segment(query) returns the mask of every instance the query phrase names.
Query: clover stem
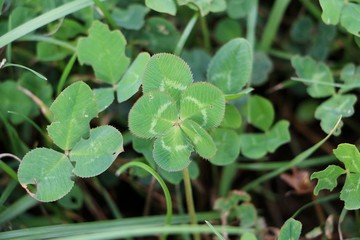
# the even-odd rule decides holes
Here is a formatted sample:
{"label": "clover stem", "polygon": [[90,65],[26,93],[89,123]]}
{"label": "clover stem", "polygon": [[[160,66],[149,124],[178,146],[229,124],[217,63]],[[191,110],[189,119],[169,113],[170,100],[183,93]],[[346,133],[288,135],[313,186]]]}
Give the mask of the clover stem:
{"label": "clover stem", "polygon": [[[188,214],[190,219],[190,223],[195,226],[196,224],[197,226],[197,218],[194,205],[193,198],[192,189],[189,172],[188,168],[185,168],[183,171],[183,177],[185,189],[185,193],[188,210]],[[193,235],[195,240],[200,240],[200,234],[198,233],[194,233],[194,235]]]}

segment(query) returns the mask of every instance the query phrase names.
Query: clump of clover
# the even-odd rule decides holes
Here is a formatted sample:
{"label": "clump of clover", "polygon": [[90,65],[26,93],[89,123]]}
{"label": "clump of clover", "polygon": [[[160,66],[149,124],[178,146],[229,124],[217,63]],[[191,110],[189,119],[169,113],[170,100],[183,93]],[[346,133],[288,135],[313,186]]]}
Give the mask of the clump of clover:
{"label": "clump of clover", "polygon": [[143,75],[143,96],[139,98],[130,111],[129,116],[129,129],[135,135],[141,138],[155,139],[153,147],[153,156],[156,163],[163,169],[167,171],[179,171],[187,167],[190,163],[190,155],[194,150],[202,157],[206,159],[212,158],[215,154],[217,149],[212,137],[208,134],[207,130],[219,126],[223,119],[225,110],[225,97],[221,90],[209,83],[201,82],[193,83],[193,77],[189,66],[180,58],[174,55],[165,53],[162,53],[153,55],[148,63]]}

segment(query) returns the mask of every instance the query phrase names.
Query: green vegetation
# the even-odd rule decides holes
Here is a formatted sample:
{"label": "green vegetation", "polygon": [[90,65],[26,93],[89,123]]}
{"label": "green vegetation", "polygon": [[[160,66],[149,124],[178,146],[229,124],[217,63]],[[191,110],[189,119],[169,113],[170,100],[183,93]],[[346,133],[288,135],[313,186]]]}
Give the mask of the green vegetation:
{"label": "green vegetation", "polygon": [[207,0],[78,0],[68,1],[0,0],[0,143],[0,239],[206,239],[210,238],[251,240],[262,239],[354,239],[360,237],[360,171],[358,97],[360,86],[360,0],[289,1]]}

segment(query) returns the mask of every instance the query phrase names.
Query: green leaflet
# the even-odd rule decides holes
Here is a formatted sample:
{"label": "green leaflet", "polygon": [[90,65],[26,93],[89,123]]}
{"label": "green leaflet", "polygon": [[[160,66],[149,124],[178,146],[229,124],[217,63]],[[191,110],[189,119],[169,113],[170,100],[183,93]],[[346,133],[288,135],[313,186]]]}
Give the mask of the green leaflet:
{"label": "green leaflet", "polygon": [[305,84],[309,85],[307,91],[309,95],[315,98],[325,97],[333,95],[335,93],[335,89],[333,85],[334,81],[332,74],[329,68],[325,64],[320,62],[315,62],[311,57],[306,57],[294,56],[291,60],[292,65],[295,69],[300,81],[304,82]]}
{"label": "green leaflet", "polygon": [[146,0],[145,2],[146,6],[158,12],[165,13],[175,16],[176,14],[177,6],[176,8],[175,0]]}
{"label": "green leaflet", "polygon": [[345,170],[338,166],[334,165],[329,165],[327,168],[321,171],[315,172],[311,175],[311,179],[318,179],[318,183],[314,189],[314,194],[318,196],[319,191],[325,189],[327,189],[331,191],[337,186],[337,178],[341,175],[345,173]]}
{"label": "green leaflet", "polygon": [[345,165],[345,169],[338,166],[332,165],[321,171],[313,173],[311,176],[311,179],[318,179],[318,182],[314,190],[314,194],[317,195],[320,190],[327,189],[331,191],[336,187],[337,183],[337,178],[343,174],[346,174],[345,183],[342,189],[340,194],[340,198],[345,204],[345,209],[352,210],[359,209],[360,207],[359,197],[360,193],[360,188],[359,184],[360,176],[360,154],[358,150],[355,145],[344,143],[343,144],[339,144],[337,148],[333,151],[335,156]]}
{"label": "green leaflet", "polygon": [[180,116],[181,120],[191,119],[196,122],[204,128],[211,128],[219,126],[224,116],[225,110],[225,100],[224,96],[220,90],[214,86],[210,84],[206,83],[194,83],[187,88],[183,93],[181,97],[180,106]]}
{"label": "green leaflet", "polygon": [[75,163],[75,167],[73,171],[74,174],[80,177],[92,177],[100,174],[106,170],[113,162],[116,158],[123,150],[122,146],[123,142],[122,136],[118,130],[113,127],[105,125],[95,128],[90,131],[90,137],[87,139],[83,139],[77,143],[71,151],[69,155],[70,160]]}
{"label": "green leaflet", "polygon": [[145,52],[142,52],[137,56],[120,81],[117,86],[117,100],[119,103],[123,102],[127,100],[135,94],[139,89],[142,82],[142,75],[145,69],[146,65],[150,58],[149,54]]}
{"label": "green leaflet", "polygon": [[356,88],[360,88],[360,68],[358,65],[357,68],[354,64],[350,63],[348,64],[347,64],[342,68],[341,73],[340,79],[344,82],[344,84],[341,88],[341,91],[344,92],[349,91]]}
{"label": "green leaflet", "polygon": [[98,21],[94,21],[89,30],[89,36],[85,38],[80,38],[77,47],[78,58],[80,63],[91,65],[95,72],[96,78],[110,84],[114,84],[118,82],[129,65],[129,60],[125,53],[126,40],[120,31],[110,31],[108,26]]}
{"label": "green leaflet", "polygon": [[180,58],[174,55],[165,53],[160,53],[152,56],[149,61],[143,75],[143,90],[145,94],[150,91],[157,90],[164,92],[165,91],[171,95],[176,101],[179,101],[181,93],[193,82],[192,74],[189,66]]}
{"label": "green leaflet", "polygon": [[89,86],[82,82],[76,82],[65,89],[56,99],[50,107],[50,111],[53,115],[52,123],[47,128],[49,135],[56,145],[65,150],[71,149],[81,138],[86,136],[90,129],[89,123],[95,116],[96,118],[98,112],[94,94],[93,93]]}
{"label": "green leaflet", "polygon": [[180,126],[186,135],[190,140],[194,146],[196,152],[202,157],[206,159],[208,159],[212,158],[215,154],[217,150],[216,146],[212,138],[211,137],[200,125],[193,121],[189,119],[187,119],[182,122]]}
{"label": "green leaflet", "polygon": [[244,113],[247,118],[248,121],[254,126],[264,131],[266,131],[270,128],[273,123],[275,112],[271,102],[267,99],[261,96],[257,95],[253,95],[248,97],[246,105],[244,107]]}
{"label": "green leaflet", "polygon": [[[18,179],[23,188],[25,188],[30,195],[39,201],[48,202],[54,201],[64,196],[70,191],[74,184],[74,183],[71,179],[72,174],[71,171],[73,167],[67,157],[63,154],[47,148],[37,148],[32,150],[25,155],[20,164],[18,171]],[[35,187],[35,191],[31,189],[31,186]]]}
{"label": "green leaflet", "polygon": [[146,7],[144,5],[135,3],[130,5],[125,9],[119,9],[115,8],[111,15],[117,25],[125,29],[135,30],[139,30],[144,26],[145,22],[145,17],[150,10]]}
{"label": "green leaflet", "polygon": [[342,9],[344,5],[344,1],[342,0],[320,0],[320,4],[323,11],[321,16],[323,21],[327,24],[330,24],[335,25],[339,23]]}
{"label": "green leaflet", "polygon": [[290,140],[290,134],[288,129],[289,127],[289,122],[285,120],[281,120],[274,125],[271,129],[264,133],[244,134],[240,135],[241,149],[242,154],[247,157],[251,159],[258,159],[264,157],[268,152],[273,153],[277,148]]}
{"label": "green leaflet", "polygon": [[95,96],[98,112],[102,112],[103,111],[111,105],[114,100],[114,92],[113,88],[99,88],[93,90]]}
{"label": "green leaflet", "polygon": [[281,228],[280,231],[278,239],[281,240],[298,240],[300,237],[302,226],[301,222],[298,221],[292,218],[291,218],[287,220]]}
{"label": "green leaflet", "polygon": [[235,161],[238,157],[240,153],[240,138],[238,134],[234,130],[230,129],[221,128],[217,128],[217,129],[212,130],[210,135],[213,139],[218,150],[217,151],[215,155],[215,156],[210,159],[209,159],[211,163],[217,165],[222,166],[227,165]]}
{"label": "green leaflet", "polygon": [[[315,118],[321,120],[320,125],[324,132],[329,133],[339,118],[340,116],[345,117],[351,117],[354,113],[354,105],[358,98],[354,95],[349,94],[347,95],[335,95],[330,98],[318,106],[315,112]],[[341,128],[338,128],[334,133],[334,135],[339,135],[341,132]]]}
{"label": "green leaflet", "polygon": [[161,137],[155,140],[153,152],[153,156],[156,163],[163,169],[170,172],[179,171],[187,167],[190,163],[190,155],[193,150],[191,144],[182,131],[179,126],[174,126]]}
{"label": "green leaflet", "polygon": [[174,125],[177,120],[177,111],[175,103],[173,99],[168,94],[157,91],[153,91],[155,92],[150,92],[142,96],[133,106],[129,114],[129,128],[132,133],[138,137],[147,138],[157,137],[162,135]]}
{"label": "green leaflet", "polygon": [[241,91],[244,86],[249,82],[251,78],[252,66],[253,62],[252,55],[252,49],[250,45],[247,40],[241,38],[237,38],[230,41],[221,47],[215,55],[209,65],[207,76],[208,81],[213,84],[220,88],[225,94],[235,94]]}
{"label": "green leaflet", "polygon": [[350,2],[345,4],[342,10],[340,21],[341,25],[349,32],[359,37],[360,35],[360,20],[358,16],[360,16],[360,4],[356,3],[350,3]]}
{"label": "green leaflet", "polygon": [[221,127],[226,128],[236,129],[240,128],[240,127],[242,123],[242,118],[240,113],[236,106],[235,106],[231,104],[226,104],[225,113],[224,118],[221,124]]}

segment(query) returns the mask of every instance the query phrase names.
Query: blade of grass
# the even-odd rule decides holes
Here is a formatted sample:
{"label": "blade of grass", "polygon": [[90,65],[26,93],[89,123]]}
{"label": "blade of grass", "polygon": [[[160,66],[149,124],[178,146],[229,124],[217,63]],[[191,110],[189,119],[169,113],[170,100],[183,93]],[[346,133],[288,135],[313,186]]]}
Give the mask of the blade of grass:
{"label": "blade of grass", "polygon": [[0,198],[0,206],[2,210],[4,204],[7,200],[16,187],[18,183],[18,181],[14,180],[10,181],[6,186],[6,187],[3,191]]}
{"label": "blade of grass", "polygon": [[172,212],[172,202],[170,193],[165,183],[159,174],[155,172],[152,168],[145,164],[140,162],[133,161],[125,164],[119,168],[116,172],[117,177],[118,176],[128,168],[131,167],[139,167],[150,173],[158,181],[164,192],[167,207],[167,211],[166,216],[167,216],[166,220],[166,224],[170,225],[171,224]]}
{"label": "blade of grass", "polygon": [[93,0],[97,7],[100,9],[104,16],[107,22],[111,27],[114,30],[118,28],[118,27],[116,23],[109,12],[103,4],[98,0]]}
{"label": "blade of grass", "polygon": [[221,240],[225,240],[225,238],[217,231],[218,230],[214,228],[214,227],[210,222],[206,221],[205,221],[206,223],[217,237]]}
{"label": "blade of grass", "polygon": [[77,54],[75,53],[74,53],[68,62],[63,71],[58,84],[57,87],[57,92],[56,90],[57,97],[60,94],[63,89],[65,85],[65,83],[70,73],[77,58]]}
{"label": "blade of grass", "polygon": [[[3,211],[0,214],[0,225],[15,218],[20,215],[27,211],[29,209],[33,207],[38,203],[35,199],[28,195],[25,195],[22,197],[14,203],[12,204]],[[0,235],[0,239],[4,239],[1,237]]]}
{"label": "blade of grass", "polygon": [[8,67],[15,67],[22,68],[29,71],[38,77],[42,79],[47,81],[47,78],[41,74],[34,70],[25,66],[19,64],[7,63],[3,66],[3,68]]}
{"label": "blade of grass", "polygon": [[189,36],[195,25],[198,18],[199,14],[197,11],[190,20],[182,33],[182,34],[175,48],[174,53],[176,55],[180,55],[187,40]]}
{"label": "blade of grass", "polygon": [[[104,232],[109,231],[109,229],[118,228],[125,229],[134,226],[139,229],[144,226],[148,227],[153,226],[163,226],[164,220],[167,216],[161,215],[160,216],[138,217],[130,218],[126,219],[112,220],[107,220],[99,222],[92,222],[80,223],[66,224],[38,227],[28,228],[19,230],[15,230],[7,232],[0,232],[0,239],[7,239],[11,238],[20,239],[28,238],[37,239],[41,239],[41,236],[49,238],[56,238],[69,236],[73,236],[86,233],[103,231]],[[216,220],[220,217],[218,212],[205,212],[201,213],[198,213],[198,217],[199,221],[212,220]],[[187,215],[177,215],[172,217],[172,224],[186,224],[189,220]]]}
{"label": "blade of grass", "polygon": [[270,48],[278,31],[279,26],[284,14],[287,7],[291,1],[292,0],[276,0],[272,8],[269,18],[265,27],[261,41],[259,45],[259,49],[263,51],[267,52]]}
{"label": "blade of grass", "polygon": [[246,185],[241,189],[244,191],[249,191],[253,189],[259,185],[260,184],[274,177],[275,177],[293,167],[296,166],[302,162],[306,159],[318,149],[333,133],[337,128],[339,124],[341,121],[341,117],[340,117],[333,129],[330,132],[326,137],[316,144],[298,155],[287,164],[277,169],[258,178]]}
{"label": "blade of grass", "polygon": [[28,35],[21,38],[19,39],[22,41],[33,41],[44,42],[49,43],[54,45],[59,46],[71,51],[72,52],[76,52],[76,47],[69,43],[61,40],[55,39],[51,37],[39,35],[31,34],[33,35]]}
{"label": "blade of grass", "polygon": [[84,8],[94,4],[92,0],[76,0],[65,4],[61,6],[51,10],[15,28],[9,32],[0,37],[0,48],[1,48],[12,42],[41,27],[47,24]]}
{"label": "blade of grass", "polygon": [[337,193],[338,194],[333,194],[320,198],[319,198],[316,200],[308,203],[303,206],[296,211],[292,216],[292,218],[296,218],[301,212],[308,208],[320,203],[326,202],[334,200],[339,199],[339,194]]}

